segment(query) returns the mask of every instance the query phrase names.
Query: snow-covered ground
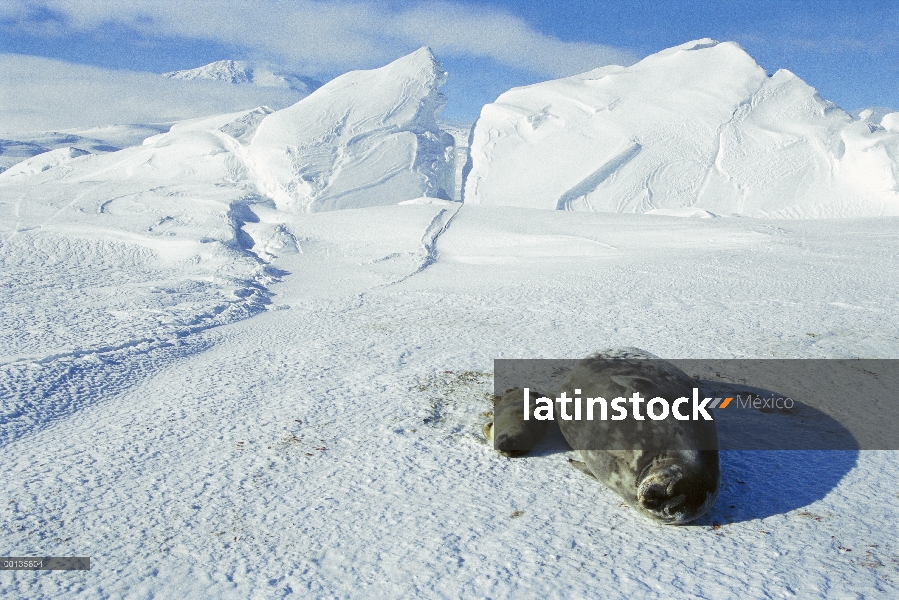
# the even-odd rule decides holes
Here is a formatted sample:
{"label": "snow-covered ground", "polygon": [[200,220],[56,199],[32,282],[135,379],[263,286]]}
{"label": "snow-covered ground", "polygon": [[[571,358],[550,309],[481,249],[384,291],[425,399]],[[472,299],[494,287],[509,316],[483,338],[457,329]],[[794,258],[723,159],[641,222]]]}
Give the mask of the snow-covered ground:
{"label": "snow-covered ground", "polygon": [[[262,190],[273,181],[289,185],[290,168],[252,156],[253,136],[275,112],[248,110],[179,124],[121,152],[52,157],[48,167],[0,173],[0,431],[0,539],[6,555],[92,556],[90,572],[2,572],[1,597],[421,597],[896,597],[899,592],[899,467],[895,452],[722,452],[723,485],[713,511],[693,525],[665,528],[633,513],[612,493],[567,465],[571,452],[555,434],[528,457],[507,460],[488,447],[479,430],[489,417],[493,358],[577,358],[609,346],[638,346],[663,357],[896,358],[899,353],[899,228],[894,217],[823,219],[711,218],[708,213],[624,214],[456,203],[437,198],[386,197],[383,173],[358,168],[352,136],[310,136],[319,163],[328,152],[357,170],[354,185],[379,192],[377,206],[314,213],[276,202]],[[437,135],[432,104],[399,118],[409,136]],[[357,117],[367,135],[383,135],[397,102],[370,102],[383,113]],[[421,179],[421,195],[452,165],[452,155]],[[417,58],[409,62],[425,79],[438,80]],[[411,160],[397,177],[423,172]],[[416,97],[435,98],[435,86]]]}

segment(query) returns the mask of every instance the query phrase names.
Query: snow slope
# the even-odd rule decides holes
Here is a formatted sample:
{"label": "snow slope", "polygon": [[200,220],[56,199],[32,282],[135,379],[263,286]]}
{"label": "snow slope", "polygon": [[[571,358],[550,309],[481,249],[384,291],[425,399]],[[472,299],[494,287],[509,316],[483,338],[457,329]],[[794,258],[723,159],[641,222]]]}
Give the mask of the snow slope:
{"label": "snow slope", "polygon": [[29,175],[45,171],[49,169],[66,163],[75,158],[89,154],[88,151],[73,147],[65,147],[39,154],[34,157],[15,164],[9,169],[0,173],[0,178],[7,178],[24,175]]}
{"label": "snow slope", "polygon": [[581,75],[509,90],[483,109],[475,127],[464,193],[466,203],[612,212],[645,212],[656,209],[699,208],[715,214],[784,217],[874,216],[899,214],[899,134],[858,121],[817,95],[816,91],[786,69],[769,76],[737,44],[700,40],[656,53],[630,67],[605,67]]}
{"label": "snow slope", "polygon": [[331,81],[297,104],[268,116],[261,123],[250,146],[249,154],[264,191],[283,209],[316,211],[393,204],[398,200],[427,196],[445,199],[453,199],[454,144],[452,136],[440,130],[435,119],[447,99],[438,91],[446,75],[428,48],[423,48],[380,69],[350,72]]}
{"label": "snow slope", "polygon": [[[66,148],[41,154],[0,174],[0,192],[7,221],[3,236],[5,279],[12,286],[1,308],[11,329],[3,329],[2,360],[79,353],[83,347],[113,347],[171,338],[206,323],[221,322],[257,311],[266,294],[258,282],[271,278],[258,258],[246,249],[254,244],[241,228],[245,221],[255,219],[248,206],[269,201],[259,195],[243,161],[245,147],[225,131],[243,131],[254,116],[268,112],[256,109],[205,121],[179,124],[170,132],[150,137],[142,145],[102,155],[70,153]],[[56,304],[63,320],[50,328],[31,328],[42,308],[34,299],[43,295],[45,286],[63,285]]]}
{"label": "snow slope", "polygon": [[321,82],[308,77],[283,72],[270,66],[255,64],[247,61],[221,60],[193,69],[175,71],[163,73],[166,78],[186,80],[209,80],[237,84],[249,84],[261,87],[283,88],[300,92],[307,95],[322,85]]}
{"label": "snow slope", "polygon": [[[67,361],[84,362],[92,347],[127,356],[180,349],[183,335],[254,314],[267,304],[270,293],[263,285],[281,276],[266,262],[279,255],[302,252],[302,241],[285,229],[282,215],[261,191],[262,184],[247,151],[259,127],[274,111],[264,107],[183,121],[143,140],[141,145],[102,155],[67,147],[46,152],[16,164],[0,175],[0,195],[11,219],[5,242],[6,280],[14,282],[2,310],[12,328],[4,331],[2,361],[16,372],[10,376],[18,382],[20,361],[47,361],[58,367]],[[385,128],[371,132],[373,153],[384,152],[398,136],[383,130],[403,126],[414,130],[412,145],[432,142],[438,137],[423,127],[430,126],[449,147],[437,173],[452,186],[452,139],[438,130],[432,118],[443,102],[436,88],[443,76],[429,51],[414,54],[385,77],[370,79],[374,85],[394,77],[402,83],[385,90],[397,95],[380,100],[396,108],[397,117],[358,110],[356,116],[362,123],[382,119]],[[58,295],[57,309],[67,316],[52,327],[29,327],[46,309],[34,299],[45,293],[45,285],[69,288],[69,279],[93,282]],[[68,411],[73,404],[67,389],[54,388],[54,377],[46,374],[28,390],[54,400],[55,411]],[[354,172],[364,190],[383,181],[383,174],[363,161]],[[21,396],[7,407],[6,433],[24,426]],[[428,105],[418,106],[427,99],[402,94],[417,83],[434,94]],[[401,200],[420,196],[429,186],[400,186]],[[378,202],[397,203],[389,181]],[[405,103],[412,103],[425,112],[402,110]],[[337,164],[352,175],[352,166]],[[443,222],[433,214],[435,228]]]}

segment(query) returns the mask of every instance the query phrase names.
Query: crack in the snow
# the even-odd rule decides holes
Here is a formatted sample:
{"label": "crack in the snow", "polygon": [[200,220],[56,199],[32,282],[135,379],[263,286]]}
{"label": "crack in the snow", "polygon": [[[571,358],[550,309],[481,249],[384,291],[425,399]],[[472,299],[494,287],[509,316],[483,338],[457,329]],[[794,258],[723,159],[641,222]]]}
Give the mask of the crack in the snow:
{"label": "crack in the snow", "polygon": [[448,209],[441,209],[432,220],[426,229],[421,241],[424,252],[424,260],[416,270],[400,279],[389,284],[387,286],[398,284],[422,272],[437,261],[438,257],[437,244],[439,237],[446,231],[461,209],[463,204],[459,202],[459,206],[454,209],[448,218],[444,220],[444,216],[449,212]]}

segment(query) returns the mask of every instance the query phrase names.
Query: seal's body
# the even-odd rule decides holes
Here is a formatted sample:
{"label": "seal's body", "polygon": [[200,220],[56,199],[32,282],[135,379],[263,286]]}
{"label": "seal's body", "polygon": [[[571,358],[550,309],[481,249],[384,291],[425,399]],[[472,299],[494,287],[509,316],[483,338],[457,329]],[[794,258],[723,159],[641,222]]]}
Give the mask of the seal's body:
{"label": "seal's body", "polygon": [[[532,417],[528,420],[524,421],[524,391],[520,388],[514,388],[506,391],[502,396],[495,397],[494,404],[494,421],[484,428],[485,437],[494,443],[494,448],[503,455],[511,457],[520,456],[527,453],[544,435],[548,427],[549,421],[537,420]],[[540,394],[529,391],[528,408],[532,416],[535,407],[536,401]]]}
{"label": "seal's body", "polygon": [[[566,420],[556,417],[562,432],[572,448],[580,451],[587,471],[618,494],[630,505],[650,518],[671,524],[682,524],[693,520],[709,511],[717,496],[720,477],[716,427],[713,420],[678,420],[670,415],[663,420]],[[640,349],[627,348],[601,351],[579,362],[568,374],[560,391],[571,397],[629,398],[636,392],[646,399],[661,397],[671,400],[680,397],[691,397],[695,383],[682,371],[670,363]]]}

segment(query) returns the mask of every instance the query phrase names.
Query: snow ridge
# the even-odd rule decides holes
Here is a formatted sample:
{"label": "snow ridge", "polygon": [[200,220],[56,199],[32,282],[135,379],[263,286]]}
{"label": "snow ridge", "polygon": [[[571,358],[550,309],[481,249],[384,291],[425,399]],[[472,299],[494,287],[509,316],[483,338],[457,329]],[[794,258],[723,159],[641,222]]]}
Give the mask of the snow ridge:
{"label": "snow ridge", "polygon": [[659,52],[630,67],[606,67],[572,77],[511,89],[484,107],[472,133],[469,163],[466,167],[463,198],[466,203],[553,209],[643,213],[652,210],[698,209],[717,214],[792,218],[899,215],[899,137],[891,115],[865,111],[858,121],[828,101],[790,71],[780,70],[770,77],[738,44],[702,39]]}
{"label": "snow ridge", "polygon": [[42,172],[57,166],[67,163],[76,158],[90,154],[88,151],[75,147],[70,146],[48,151],[27,159],[15,164],[7,170],[0,172],[0,179],[5,179],[25,175],[29,175]]}
{"label": "snow ridge", "polygon": [[413,272],[394,283],[400,283],[413,276],[420,273],[438,261],[437,241],[445,233],[461,209],[462,205],[460,204],[452,209],[441,209],[434,217],[426,229],[421,241],[424,258],[420,266]]}
{"label": "snow ridge", "polygon": [[454,185],[454,139],[438,127],[437,117],[447,100],[438,90],[447,76],[429,48],[423,48],[380,69],[351,72],[335,79],[295,105],[265,117],[252,141],[249,154],[263,189],[280,207],[311,212],[389,204],[398,200],[426,196],[452,200]]}

